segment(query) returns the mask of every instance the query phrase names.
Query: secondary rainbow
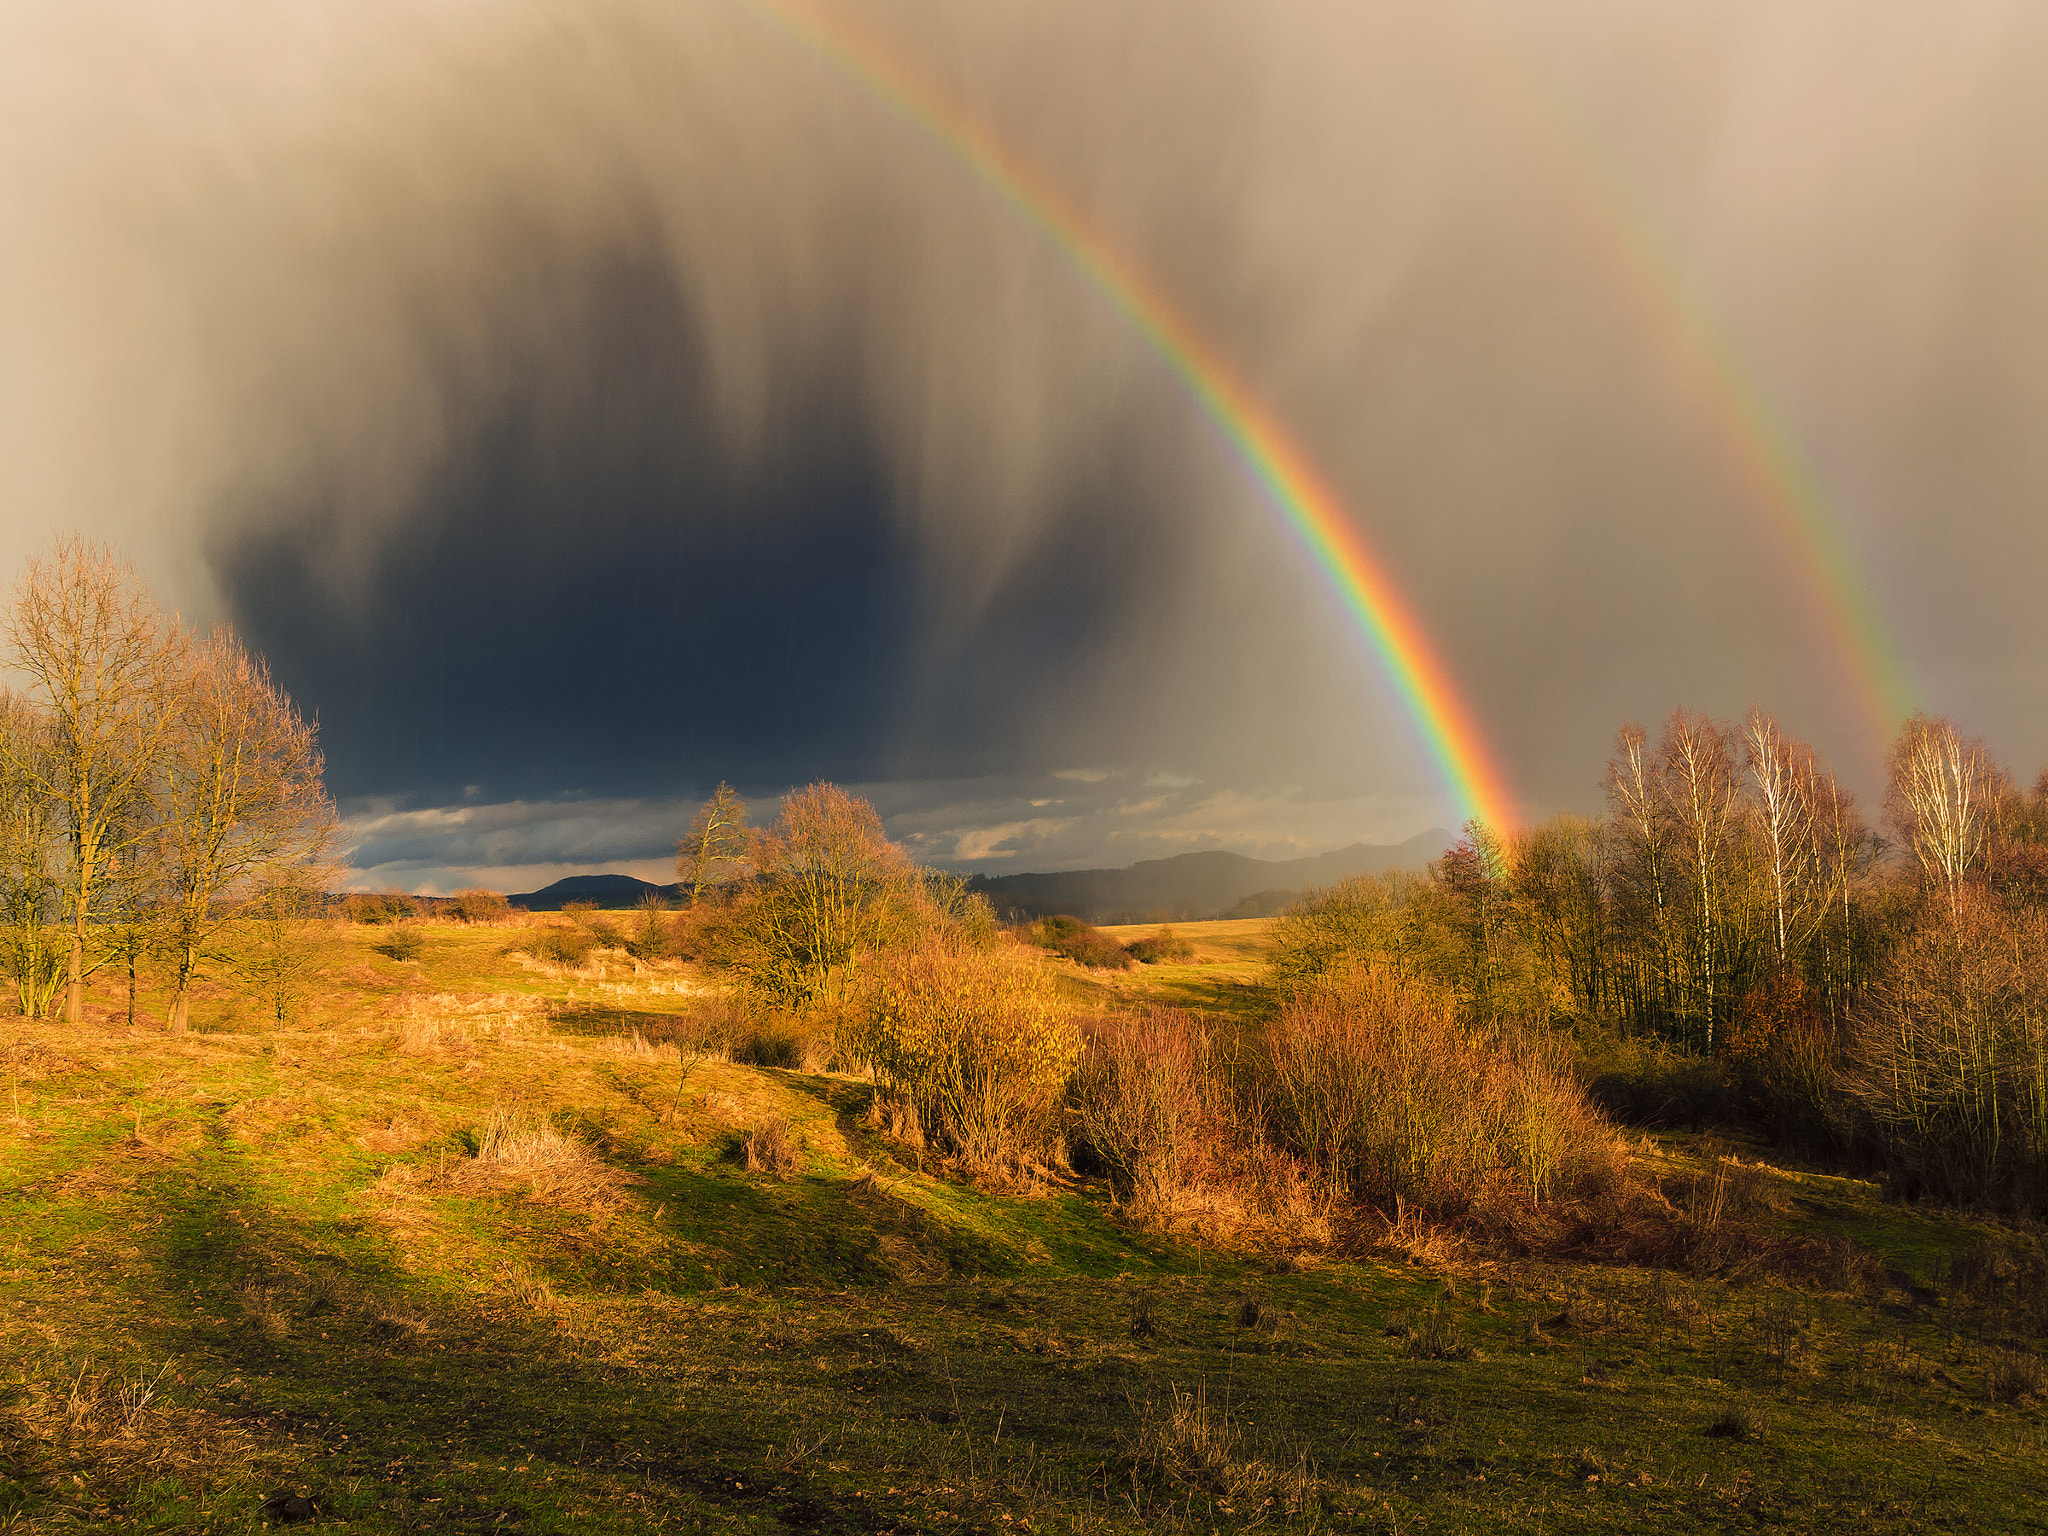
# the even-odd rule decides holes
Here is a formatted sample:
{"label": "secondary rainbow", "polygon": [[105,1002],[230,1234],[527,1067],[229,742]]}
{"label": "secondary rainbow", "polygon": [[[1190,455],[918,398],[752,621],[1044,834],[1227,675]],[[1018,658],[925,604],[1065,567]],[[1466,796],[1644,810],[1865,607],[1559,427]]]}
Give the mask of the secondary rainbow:
{"label": "secondary rainbow", "polygon": [[1067,255],[1166,361],[1227,440],[1336,592],[1396,688],[1464,816],[1501,830],[1517,825],[1515,801],[1464,700],[1414,612],[1334,491],[1292,434],[1167,295],[1071,202],[964,110],[874,41],[835,18],[785,0],[741,0],[742,4],[951,152]]}
{"label": "secondary rainbow", "polygon": [[1915,704],[1916,688],[1818,485],[1749,369],[1743,366],[1659,238],[1603,160],[1548,92],[1469,8],[1454,4],[1421,8],[1453,53],[1448,72],[1476,104],[1503,117],[1503,137],[1540,165],[1621,298],[1714,439],[1780,553],[1778,568],[1797,582],[1807,617],[1832,652],[1874,743],[1882,747]]}

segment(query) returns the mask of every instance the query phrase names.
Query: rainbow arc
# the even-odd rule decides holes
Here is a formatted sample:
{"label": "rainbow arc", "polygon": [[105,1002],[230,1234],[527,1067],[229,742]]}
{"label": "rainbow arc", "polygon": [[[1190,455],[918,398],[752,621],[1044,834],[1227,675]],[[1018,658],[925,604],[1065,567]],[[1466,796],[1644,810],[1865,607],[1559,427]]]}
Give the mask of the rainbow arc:
{"label": "rainbow arc", "polygon": [[1501,829],[1517,825],[1515,800],[1446,664],[1388,569],[1311,456],[1235,368],[1158,285],[1088,219],[1087,213],[1000,141],[958,103],[843,18],[791,0],[742,0],[748,9],[800,44],[830,69],[939,143],[1066,255],[1176,373],[1326,579],[1392,682],[1464,817]]}

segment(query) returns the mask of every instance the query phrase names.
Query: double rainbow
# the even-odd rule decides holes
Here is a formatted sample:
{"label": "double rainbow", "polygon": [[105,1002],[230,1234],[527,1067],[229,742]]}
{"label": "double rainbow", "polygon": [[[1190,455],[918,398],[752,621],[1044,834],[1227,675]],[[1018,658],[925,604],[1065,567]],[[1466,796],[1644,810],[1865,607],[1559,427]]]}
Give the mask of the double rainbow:
{"label": "double rainbow", "polygon": [[1464,700],[1411,607],[1307,453],[1237,372],[1152,280],[1091,224],[1084,212],[996,139],[959,104],[846,22],[795,0],[743,0],[749,9],[944,147],[1069,257],[1169,365],[1225,438],[1329,583],[1391,679],[1464,818],[1505,830],[1517,824],[1514,799]]}

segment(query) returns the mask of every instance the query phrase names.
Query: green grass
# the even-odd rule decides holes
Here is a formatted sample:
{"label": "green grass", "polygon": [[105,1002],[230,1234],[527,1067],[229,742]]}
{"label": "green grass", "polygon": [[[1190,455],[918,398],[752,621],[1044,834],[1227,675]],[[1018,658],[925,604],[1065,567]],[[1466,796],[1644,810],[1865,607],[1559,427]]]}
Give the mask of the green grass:
{"label": "green grass", "polygon": [[[2038,1400],[1992,1401],[1984,1323],[1923,1286],[1984,1224],[1886,1203],[1873,1186],[1790,1169],[1763,1173],[1773,1228],[1849,1234],[1914,1283],[1853,1294],[1609,1265],[1471,1261],[1452,1275],[1370,1257],[1278,1265],[1127,1231],[1091,1186],[1001,1196],[943,1177],[864,1129],[862,1083],[706,1061],[681,1078],[674,1050],[635,1048],[633,1029],[682,1007],[683,968],[564,976],[507,957],[512,931],[431,924],[418,962],[373,956],[374,931],[339,932],[319,1004],[299,1027],[276,1031],[226,988],[209,995],[184,1039],[97,1017],[84,1028],[0,1020],[0,1530],[257,1531],[265,1495],[296,1488],[357,1531],[889,1531],[1330,1529],[1334,1531],[2041,1530],[2048,1424]],[[517,1101],[572,1129],[597,1160],[559,1187],[486,1174],[471,1151],[494,1109]],[[773,1116],[788,1121],[802,1164],[787,1180],[745,1173],[729,1154],[739,1135]],[[1670,1137],[1648,1155],[1674,1168],[1705,1156],[1698,1142]]]}

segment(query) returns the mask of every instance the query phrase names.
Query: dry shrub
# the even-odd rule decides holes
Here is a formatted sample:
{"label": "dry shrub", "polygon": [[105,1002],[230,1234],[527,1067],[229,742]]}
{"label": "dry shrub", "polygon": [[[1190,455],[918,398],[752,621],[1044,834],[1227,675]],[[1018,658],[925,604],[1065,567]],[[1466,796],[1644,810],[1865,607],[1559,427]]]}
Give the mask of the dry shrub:
{"label": "dry shrub", "polygon": [[1132,959],[1144,964],[1185,963],[1193,960],[1195,952],[1192,944],[1168,927],[1162,927],[1154,934],[1134,941],[1125,947]]}
{"label": "dry shrub", "polygon": [[2041,1395],[2048,1386],[2048,1371],[2038,1353],[2019,1346],[1998,1346],[1987,1351],[1985,1366],[1986,1391],[1993,1399],[2000,1402],[2014,1402],[2026,1397]]}
{"label": "dry shrub", "polygon": [[1219,1141],[1229,1135],[1216,1101],[1217,1085],[1207,1020],[1184,1010],[1153,1008],[1143,1012],[1090,1019],[1082,1025],[1081,1050],[1068,1090],[1077,1151],[1100,1168],[1119,1202],[1167,1205],[1180,1193],[1214,1175]]}
{"label": "dry shrub", "polygon": [[598,937],[581,924],[549,924],[535,930],[515,947],[540,962],[573,969],[582,967],[599,944]]}
{"label": "dry shrub", "polygon": [[1948,1267],[1947,1284],[1956,1297],[1981,1311],[1996,1324],[2024,1332],[2048,1335],[2048,1247],[2039,1235],[2016,1233],[2001,1237],[1987,1237],[1953,1255]]}
{"label": "dry shrub", "polygon": [[1276,1144],[1304,1161],[1350,1198],[1389,1211],[1411,1202],[1443,1215],[1467,1210],[1504,1171],[1531,1202],[1577,1197],[1617,1182],[1619,1169],[1612,1133],[1559,1060],[1536,1041],[1484,1036],[1458,1024],[1448,995],[1382,966],[1337,973],[1296,989],[1264,1031],[1257,1088],[1265,1121]]}
{"label": "dry shrub", "polygon": [[1024,935],[1030,943],[1087,967],[1099,969],[1129,969],[1134,962],[1131,952],[1113,938],[1079,919],[1064,914],[1043,918],[1025,928]]}
{"label": "dry shrub", "polygon": [[412,920],[421,915],[418,899],[397,889],[376,893],[353,893],[342,898],[339,905],[342,915],[350,921],[366,924],[381,924]]}
{"label": "dry shrub", "polygon": [[1871,1002],[1856,1023],[1852,1063],[1845,1083],[1902,1192],[2035,1214],[2048,1213],[2048,1028],[2048,912],[2012,909],[1988,895],[1965,889],[1953,907],[1935,903],[1931,917],[1887,958],[1871,990]]}
{"label": "dry shrub", "polygon": [[779,1180],[786,1178],[801,1166],[800,1154],[786,1119],[780,1116],[772,1116],[744,1133],[738,1149],[739,1160],[747,1172],[767,1174]]}
{"label": "dry shrub", "polygon": [[401,921],[392,925],[383,937],[373,947],[380,953],[395,961],[408,962],[418,959],[424,948],[424,937],[412,921]]}
{"label": "dry shrub", "polygon": [[467,923],[485,923],[501,921],[509,917],[511,911],[508,901],[502,893],[479,888],[458,891],[447,901],[447,910],[455,919]]}
{"label": "dry shrub", "polygon": [[846,1054],[871,1064],[884,1091],[913,1104],[924,1132],[971,1166],[999,1166],[1016,1154],[1035,1154],[1051,1145],[1055,1107],[1078,1051],[1078,1031],[1050,973],[1015,954],[948,943],[942,939],[885,956],[874,966],[844,1023]]}

